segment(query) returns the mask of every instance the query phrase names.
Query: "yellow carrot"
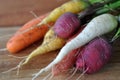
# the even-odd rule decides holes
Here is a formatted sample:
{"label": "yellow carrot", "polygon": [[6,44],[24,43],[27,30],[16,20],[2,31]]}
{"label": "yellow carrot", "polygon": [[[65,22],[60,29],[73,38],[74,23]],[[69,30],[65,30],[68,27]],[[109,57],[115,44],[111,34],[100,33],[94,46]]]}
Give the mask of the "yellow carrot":
{"label": "yellow carrot", "polygon": [[29,60],[30,60],[34,57],[38,55],[39,55],[52,51],[59,49],[63,46],[64,46],[64,45],[66,41],[63,39],[55,35],[55,34],[52,28],[46,33],[46,34],[44,38],[43,43],[40,45],[42,46],[40,46],[35,50],[28,56],[23,64],[25,64],[29,62]]}
{"label": "yellow carrot", "polygon": [[72,0],[70,1],[65,3],[59,7],[54,9],[46,18],[42,20],[43,21],[38,24],[39,25],[46,24],[50,22],[54,22],[63,14],[67,12],[77,13],[87,8],[85,7],[88,7],[88,4],[85,2],[81,0]]}

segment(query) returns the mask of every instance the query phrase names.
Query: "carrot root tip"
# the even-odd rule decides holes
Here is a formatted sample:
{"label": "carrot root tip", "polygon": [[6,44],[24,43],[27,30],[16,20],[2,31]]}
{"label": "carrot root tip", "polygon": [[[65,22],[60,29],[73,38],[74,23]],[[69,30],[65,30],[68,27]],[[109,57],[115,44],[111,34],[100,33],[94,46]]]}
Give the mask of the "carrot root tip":
{"label": "carrot root tip", "polygon": [[26,56],[20,57],[12,55],[7,55],[10,57],[12,57],[18,59],[24,59],[28,57]]}
{"label": "carrot root tip", "polygon": [[87,72],[89,68],[86,69],[86,70],[82,72],[82,74],[75,80],[80,80],[81,77]]}
{"label": "carrot root tip", "polygon": [[42,69],[37,73],[33,75],[35,76],[31,79],[34,80],[44,72],[45,72],[45,71],[44,67],[43,69]]}
{"label": "carrot root tip", "polygon": [[74,76],[78,69],[77,67],[76,69],[74,69],[73,73],[70,75],[72,76],[70,76],[66,79],[64,80],[69,80]]}
{"label": "carrot root tip", "polygon": [[17,70],[16,76],[17,74],[18,76],[20,71],[21,65],[24,65],[21,63],[23,63],[25,59],[23,59],[17,66],[10,69],[6,71],[2,72],[3,74],[8,73],[12,71]]}
{"label": "carrot root tip", "polygon": [[55,75],[51,75],[49,79],[49,80],[53,80],[52,79],[54,76]]}
{"label": "carrot root tip", "polygon": [[10,69],[6,71],[2,72],[4,74],[12,71],[18,68],[18,66],[15,67]]}
{"label": "carrot root tip", "polygon": [[35,18],[39,18],[38,17],[34,11],[30,11],[30,12]]}

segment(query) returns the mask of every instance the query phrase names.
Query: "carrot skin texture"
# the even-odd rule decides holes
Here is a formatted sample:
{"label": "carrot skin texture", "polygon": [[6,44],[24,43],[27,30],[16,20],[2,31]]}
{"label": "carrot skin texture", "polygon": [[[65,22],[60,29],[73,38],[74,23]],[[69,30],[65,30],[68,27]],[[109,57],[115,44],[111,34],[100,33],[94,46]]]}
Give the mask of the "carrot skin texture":
{"label": "carrot skin texture", "polygon": [[61,48],[62,47],[63,47],[66,42],[65,39],[63,39],[55,35],[54,30],[51,28],[46,34],[44,38],[43,43],[36,49],[32,52],[30,54],[26,59],[24,63],[22,64],[27,64],[32,58],[38,55],[41,55],[47,53],[51,51],[54,51]]}
{"label": "carrot skin texture", "polygon": [[100,70],[102,67],[103,69],[103,67],[110,59],[112,52],[112,48],[111,46],[105,39],[101,38],[97,38],[93,40],[83,48],[80,52],[78,58],[77,56],[76,64],[76,68],[80,70],[84,70],[82,69],[86,70],[87,68],[89,69],[85,72],[88,74],[91,74],[96,72]]}
{"label": "carrot skin texture", "polygon": [[36,41],[42,38],[43,38],[43,37],[48,30],[48,25],[53,25],[53,23],[52,22],[47,25],[42,25],[39,27],[37,27],[33,29],[29,30],[25,32],[23,32],[31,27],[36,25],[45,18],[48,14],[43,14],[45,15],[42,15],[39,17],[30,21],[24,25],[16,32],[14,36],[11,37],[8,41],[6,46],[9,52],[12,53],[16,53],[23,49],[27,47]]}

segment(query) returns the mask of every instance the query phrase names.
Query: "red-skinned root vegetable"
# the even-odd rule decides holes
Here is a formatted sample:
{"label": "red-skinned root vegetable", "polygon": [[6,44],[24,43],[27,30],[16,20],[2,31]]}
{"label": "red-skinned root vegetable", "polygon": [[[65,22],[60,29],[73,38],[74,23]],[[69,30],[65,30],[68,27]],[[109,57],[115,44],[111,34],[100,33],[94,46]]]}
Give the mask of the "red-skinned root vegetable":
{"label": "red-skinned root vegetable", "polygon": [[77,58],[77,53],[79,52],[78,49],[76,49],[72,51],[63,58],[63,60],[58,63],[54,66],[53,65],[52,71],[52,75],[55,76],[56,76],[62,73],[66,72],[71,68],[73,67],[75,62]]}
{"label": "red-skinned root vegetable", "polygon": [[70,12],[67,12],[61,16],[60,17],[56,22],[54,26],[52,26],[54,27],[50,29],[46,34],[43,42],[42,45],[32,52],[25,61],[24,63],[26,64],[27,62],[35,56],[49,52],[55,50],[62,48],[62,47],[65,43],[66,42],[65,39],[62,38],[69,38],[73,33],[73,32],[77,31],[75,30],[79,28],[77,27],[80,27],[80,23],[77,17],[77,15]]}
{"label": "red-skinned root vegetable", "polygon": [[62,38],[69,38],[78,28],[79,26],[80,28],[80,22],[78,18],[78,15],[74,14],[70,12],[68,12],[66,13],[61,16],[60,15],[60,19],[59,17],[54,26],[54,30],[57,35]]}
{"label": "red-skinned root vegetable", "polygon": [[110,32],[116,28],[118,23],[117,20],[113,15],[109,14],[103,14],[101,15],[96,17],[92,19],[82,31],[80,34],[79,34],[73,39],[64,46],[60,51],[57,57],[47,66],[39,71],[33,78],[33,80],[39,75],[44,72],[51,70],[51,69],[54,65],[58,63],[71,51],[80,47],[81,47],[96,37],[104,34]]}
{"label": "red-skinned root vegetable", "polygon": [[90,74],[94,73],[98,71],[102,68],[103,68],[103,67],[110,59],[112,52],[112,48],[111,46],[105,39],[101,38],[97,38],[93,40],[82,49],[82,51],[80,51],[78,58],[77,56],[76,64],[76,68],[79,70],[84,70],[82,69],[86,70],[87,69],[86,73]]}
{"label": "red-skinned root vegetable", "polygon": [[104,66],[110,59],[112,52],[112,46],[108,43],[106,39],[98,37],[91,41],[87,44],[81,48],[80,49],[78,53],[77,60],[76,58],[75,66],[76,66],[74,71],[71,76],[66,79],[67,80],[68,80],[73,77],[78,70],[82,71],[83,73],[75,80],[79,80],[85,73],[90,74],[97,72],[104,67]]}
{"label": "red-skinned root vegetable", "polygon": [[[52,68],[52,77],[55,76],[60,75],[58,74],[64,73],[70,70],[70,68],[72,68],[75,63],[76,59],[78,54],[81,49],[82,48],[78,48],[78,49],[73,50],[66,55],[63,59],[64,60],[62,60],[54,66]],[[81,26],[78,32],[71,37],[69,38],[67,42],[68,42],[78,35],[83,29],[85,26],[84,24],[83,26]]]}
{"label": "red-skinned root vegetable", "polygon": [[72,75],[71,76],[67,78],[67,80],[71,78],[76,72],[77,71],[79,70],[83,72],[76,80],[80,79],[82,76],[83,75],[86,73],[88,74],[92,74],[97,72],[103,68],[107,63],[110,59],[112,52],[112,46],[107,42],[108,41],[104,39],[99,37],[100,38],[95,38],[95,39],[91,41],[82,48],[81,51],[79,51],[76,61],[75,65],[76,67],[74,68],[76,68]]}

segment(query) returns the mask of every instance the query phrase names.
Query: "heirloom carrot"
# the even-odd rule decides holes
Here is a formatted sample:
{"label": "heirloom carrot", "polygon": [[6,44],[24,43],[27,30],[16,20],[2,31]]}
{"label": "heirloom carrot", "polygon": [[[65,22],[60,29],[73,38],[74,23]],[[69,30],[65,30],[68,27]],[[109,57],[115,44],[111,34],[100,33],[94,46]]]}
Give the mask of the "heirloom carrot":
{"label": "heirloom carrot", "polygon": [[[77,31],[75,30],[79,28],[77,27],[80,27],[80,22],[77,17],[77,15],[70,12],[67,12],[65,13],[61,16],[59,18],[56,22],[54,26],[47,32],[44,38],[42,45],[39,46],[41,47],[39,47],[31,53],[30,54],[27,58],[23,64],[29,63],[27,62],[35,56],[49,52],[55,50],[59,49],[63,47],[66,41],[67,40],[63,38],[67,38],[68,39],[73,33],[73,32]],[[62,36],[59,36],[60,35]]]}
{"label": "heirloom carrot", "polygon": [[73,0],[69,1],[60,6],[56,8],[44,19],[38,24],[38,26],[42,24],[46,24],[50,22],[54,22],[63,14],[67,12],[78,13],[81,11],[82,11],[88,7],[88,3],[87,3],[82,0]]}
{"label": "heirloom carrot", "polygon": [[36,49],[31,53],[30,52],[30,56],[29,54],[28,56],[23,64],[23,65],[28,63],[32,58],[38,55],[44,54],[49,52],[52,51],[62,48],[62,45],[63,47],[66,42],[65,39],[63,39],[55,35],[54,30],[51,28],[46,34],[44,38],[43,43]]}
{"label": "heirloom carrot", "polygon": [[21,28],[16,32],[14,36],[11,37],[9,41],[8,41],[6,46],[8,51],[12,53],[15,53],[23,49],[36,41],[42,38],[43,38],[43,37],[48,30],[48,25],[54,25],[52,24],[54,23],[50,23],[47,25],[41,25],[41,27],[37,27],[33,29],[29,30],[26,30],[37,24],[45,18],[48,14],[43,14],[45,15],[42,15],[39,17],[30,21],[24,25],[21,27],[23,28]]}

